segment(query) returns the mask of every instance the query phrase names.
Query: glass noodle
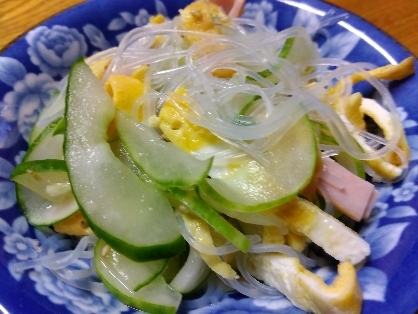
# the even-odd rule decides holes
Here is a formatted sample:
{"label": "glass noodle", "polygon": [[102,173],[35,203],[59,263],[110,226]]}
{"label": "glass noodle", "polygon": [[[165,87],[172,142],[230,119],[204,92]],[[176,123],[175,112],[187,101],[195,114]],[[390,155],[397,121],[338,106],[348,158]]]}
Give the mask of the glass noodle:
{"label": "glass noodle", "polygon": [[[294,37],[302,38],[307,43],[312,42],[302,27],[294,27],[278,32],[269,31],[263,26],[245,19],[236,19],[228,31],[228,36],[174,29],[179,20],[175,19],[165,23],[137,28],[126,35],[116,50],[109,52],[114,57],[103,78],[105,82],[111,73],[129,75],[141,66],[149,64],[149,69],[145,77],[145,89],[149,94],[138,100],[134,110],[143,110],[146,117],[155,114],[164,102],[169,100],[186,119],[197,125],[208,129],[216,135],[237,148],[229,157],[240,157],[242,151],[250,155],[264,165],[268,165],[262,154],[276,142],[270,138],[279,139],[292,125],[298,118],[307,113],[314,113],[319,120],[327,125],[342,149],[357,159],[366,160],[379,158],[394,149],[400,137],[401,126],[392,97],[382,83],[366,72],[375,66],[365,63],[352,64],[341,60],[321,58],[318,54],[313,53],[302,61],[297,63],[278,57],[286,39]],[[352,73],[360,73],[377,91],[381,97],[381,106],[390,112],[395,131],[391,139],[383,141],[382,147],[371,152],[362,152],[340,116],[319,98],[326,90]],[[250,99],[256,95],[257,99],[248,115],[240,115],[237,106],[231,106],[235,99],[244,96]],[[219,69],[235,71],[234,76],[227,80],[216,77],[211,73]],[[334,96],[345,99],[352,93],[352,84],[346,78],[342,93]],[[203,39],[185,49],[184,36],[197,36]],[[182,86],[187,90],[187,96],[170,92]],[[268,80],[260,75],[260,71],[269,71],[271,76]],[[157,37],[162,42],[159,47],[152,47]],[[355,130],[355,136],[364,137],[362,130]],[[315,68],[312,73],[303,74],[304,69]],[[96,58],[87,61],[94,64]],[[272,78],[280,83],[272,83]],[[249,84],[246,78],[252,78]],[[314,80],[316,84],[308,84]],[[188,103],[187,107],[181,104]]]}

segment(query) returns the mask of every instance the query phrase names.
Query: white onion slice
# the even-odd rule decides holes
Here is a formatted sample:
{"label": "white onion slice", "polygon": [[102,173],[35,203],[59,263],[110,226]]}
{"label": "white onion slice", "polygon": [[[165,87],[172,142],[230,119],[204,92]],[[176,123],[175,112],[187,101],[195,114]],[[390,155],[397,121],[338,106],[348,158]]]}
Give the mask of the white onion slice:
{"label": "white onion slice", "polygon": [[89,277],[95,275],[95,272],[93,267],[88,267],[90,268],[76,270],[72,269],[66,269],[52,270],[58,273],[59,273],[61,278],[65,278],[67,280],[81,280]]}
{"label": "white onion slice", "polygon": [[257,254],[270,253],[274,252],[277,253],[281,253],[291,257],[295,257],[299,259],[302,265],[306,267],[312,267],[316,265],[316,261],[309,258],[300,252],[290,247],[290,246],[278,244],[254,244],[249,248],[248,253],[253,253]]}
{"label": "white onion slice", "polygon": [[51,270],[52,274],[57,277],[57,279],[73,287],[84,290],[90,291],[96,294],[100,294],[107,293],[109,292],[107,288],[105,287],[103,283],[85,279],[81,280],[71,280],[67,278],[62,273],[60,270]]}
{"label": "white onion slice", "polygon": [[243,254],[236,254],[238,255],[236,258],[238,269],[240,273],[248,282],[251,285],[263,294],[267,295],[271,295],[275,296],[282,295],[282,293],[275,288],[271,287],[260,282],[250,274],[246,266],[246,256]]}
{"label": "white onion slice", "polygon": [[260,297],[267,296],[269,295],[259,290],[253,286],[247,283],[234,279],[226,279],[219,275],[218,276],[222,282],[234,289],[240,293],[246,296],[254,298],[258,298]]}
{"label": "white onion slice", "polygon": [[180,305],[180,310],[191,310],[201,308],[207,305],[216,303],[224,297],[226,288],[222,283],[217,280],[217,277],[212,274],[208,278],[205,292],[199,297],[195,299],[183,299]]}
{"label": "white onion slice", "polygon": [[206,276],[210,273],[210,269],[205,262],[200,256],[197,250],[190,246],[189,256],[183,266],[174,278],[170,283],[170,286],[176,290],[182,293],[189,292],[196,288]]}

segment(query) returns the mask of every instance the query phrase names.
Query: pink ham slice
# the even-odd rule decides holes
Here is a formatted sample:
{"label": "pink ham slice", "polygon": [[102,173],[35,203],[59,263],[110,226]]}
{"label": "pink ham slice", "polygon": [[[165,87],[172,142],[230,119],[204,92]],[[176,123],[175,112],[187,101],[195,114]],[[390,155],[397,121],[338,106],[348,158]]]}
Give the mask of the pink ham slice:
{"label": "pink ham slice", "polygon": [[359,221],[364,218],[368,218],[379,194],[374,185],[358,177],[336,162],[329,158],[322,158],[323,168],[319,176],[318,188],[320,192],[326,200],[331,202],[335,207],[343,213],[356,221]]}
{"label": "pink ham slice", "polygon": [[217,5],[222,8],[227,15],[232,18],[236,18],[238,17],[242,14],[243,8],[245,4],[245,0],[208,0],[212,3]]}

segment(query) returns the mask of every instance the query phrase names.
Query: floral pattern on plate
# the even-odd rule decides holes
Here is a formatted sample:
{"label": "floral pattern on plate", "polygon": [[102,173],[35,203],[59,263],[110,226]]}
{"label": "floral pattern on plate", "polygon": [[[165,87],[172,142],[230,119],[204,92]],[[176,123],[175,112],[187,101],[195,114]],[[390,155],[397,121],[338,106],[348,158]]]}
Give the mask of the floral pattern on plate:
{"label": "floral pattern on plate", "polygon": [[[24,273],[14,270],[14,263],[41,256],[46,234],[30,227],[17,208],[13,183],[8,178],[14,166],[19,163],[26,148],[31,130],[42,110],[73,62],[80,57],[108,48],[118,43],[128,31],[134,27],[145,25],[153,14],[159,13],[171,17],[177,13],[171,6],[158,0],[151,6],[133,5],[124,0],[120,7],[108,0],[106,4],[114,6],[109,16],[95,19],[83,18],[60,25],[59,17],[33,29],[23,38],[0,57],[0,150],[1,154],[0,161],[0,245],[3,251],[0,256],[0,267],[7,268],[7,274],[0,273],[1,280],[11,286],[24,282],[29,294],[43,296],[50,302],[72,313],[123,313],[131,310],[116,300],[108,293],[91,293],[66,285],[41,266]],[[403,261],[397,258],[418,257],[416,252],[411,252],[412,247],[416,246],[417,237],[413,234],[418,224],[416,203],[418,188],[418,116],[398,89],[412,87],[395,87],[395,95],[400,101],[398,111],[403,122],[412,151],[411,170],[401,183],[393,186],[379,185],[380,196],[371,216],[361,230],[361,235],[370,243],[372,252],[368,262],[357,274],[364,294],[364,313],[370,313],[382,309],[391,314],[390,302],[397,283],[390,287],[392,277]],[[340,26],[330,26],[324,34],[322,26],[326,26],[336,16],[340,19],[350,21],[374,32],[373,28],[341,11],[329,11],[329,6],[315,0],[307,1],[305,6],[290,1],[286,3],[264,0],[247,2],[243,17],[254,19],[272,29],[300,25],[310,30],[312,36],[329,37],[328,45],[319,46],[323,56],[357,61],[363,56],[373,55],[373,61],[383,64],[387,62],[374,48],[354,33]],[[211,300],[216,304],[185,312],[192,313],[229,313],[233,312],[248,313],[303,313],[283,297],[273,297],[258,299],[245,298],[238,294],[215,291]],[[323,266],[315,271],[327,282],[331,282],[336,275],[335,269]],[[73,9],[73,11],[92,10],[95,0],[90,3]],[[88,267],[85,261],[79,261],[71,266],[78,270]],[[392,44],[391,48],[398,59],[405,54]],[[188,1],[177,1],[176,9],[183,7]],[[22,48],[25,52],[16,58],[13,53]],[[405,309],[413,308],[418,302],[410,301]],[[38,308],[46,311],[48,302]],[[386,37],[378,33],[386,44]],[[370,52],[359,53],[363,49]]]}

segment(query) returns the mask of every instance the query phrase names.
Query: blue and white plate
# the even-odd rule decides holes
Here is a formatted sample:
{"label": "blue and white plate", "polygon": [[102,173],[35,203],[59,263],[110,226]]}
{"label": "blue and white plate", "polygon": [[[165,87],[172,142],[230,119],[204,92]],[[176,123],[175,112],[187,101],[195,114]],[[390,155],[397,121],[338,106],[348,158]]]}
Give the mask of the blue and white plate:
{"label": "blue and white plate", "polygon": [[[40,267],[21,273],[12,270],[13,263],[36,257],[41,253],[38,243],[44,235],[30,227],[17,207],[14,186],[8,179],[13,167],[19,163],[27,146],[27,140],[31,129],[57,83],[68,71],[71,64],[82,55],[89,55],[118,44],[124,33],[133,28],[147,23],[150,15],[158,13],[171,17],[187,4],[189,0],[152,1],[140,0],[90,0],[59,15],[34,28],[6,49],[0,56],[0,276],[0,309],[5,313],[116,313],[133,311],[107,294],[94,294],[71,287],[59,281],[48,271]],[[413,76],[401,82],[391,84],[390,89],[396,102],[412,151],[412,160],[409,173],[402,183],[391,186],[380,186],[380,197],[370,218],[361,230],[361,234],[371,245],[372,253],[367,263],[358,273],[364,296],[363,313],[412,313],[418,309],[418,84],[418,76]],[[348,19],[328,28],[331,38],[331,46],[321,52],[328,57],[342,58],[352,61],[366,61],[381,65],[399,62],[411,54],[392,39],[364,21],[350,14]],[[283,29],[293,25],[303,25],[312,30],[316,29],[326,21],[323,17],[332,7],[322,2],[313,0],[294,1],[290,0],[249,0],[245,7],[244,15],[261,21],[271,28]],[[191,312],[200,313],[303,313],[282,296],[263,299],[251,299],[235,294],[214,294],[212,300],[215,304]],[[334,272],[325,268],[319,271],[326,280],[334,277]],[[343,14],[342,10],[335,8],[335,15]]]}

